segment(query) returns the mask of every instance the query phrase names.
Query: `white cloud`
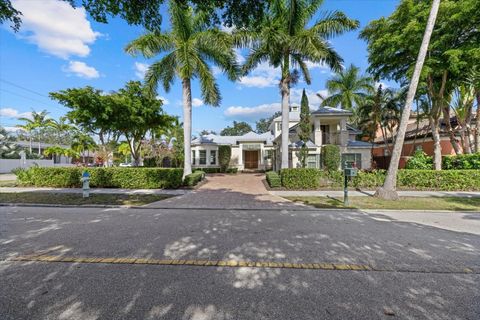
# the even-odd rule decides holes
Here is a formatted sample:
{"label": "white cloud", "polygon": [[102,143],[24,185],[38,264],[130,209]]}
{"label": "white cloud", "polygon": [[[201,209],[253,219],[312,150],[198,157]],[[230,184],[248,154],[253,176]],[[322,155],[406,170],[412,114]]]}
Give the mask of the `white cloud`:
{"label": "white cloud", "polygon": [[270,116],[281,109],[281,103],[272,103],[270,104],[264,104],[253,107],[231,106],[225,110],[224,115],[228,118],[232,118],[236,120],[243,120],[252,122],[261,118],[269,117]]}
{"label": "white cloud", "polygon": [[0,111],[0,115],[1,117],[17,119],[20,118],[31,118],[32,113],[30,112],[24,112],[22,113],[15,109],[11,108],[1,108]]}
{"label": "white cloud", "polygon": [[192,106],[195,107],[199,107],[203,105],[204,105],[204,103],[201,99],[197,98],[193,98],[192,101]]}
{"label": "white cloud", "polygon": [[101,75],[99,73],[94,67],[88,66],[85,62],[75,61],[69,61],[69,65],[67,67],[63,68],[63,71],[66,72],[71,73],[79,77],[90,79],[97,78]]}
{"label": "white cloud", "polygon": [[87,56],[90,52],[90,47],[100,35],[100,33],[93,31],[87,18],[85,9],[80,7],[75,9],[66,2],[53,0],[32,1],[24,0],[15,0],[11,2],[15,8],[22,12],[22,26],[19,36],[38,46],[43,51],[61,58],[66,59],[72,55],[83,57]]}
{"label": "white cloud", "polygon": [[16,127],[8,126],[4,126],[6,127],[2,127],[8,132],[12,132],[13,134],[13,132],[22,131],[22,130]]}
{"label": "white cloud", "polygon": [[[315,92],[311,90],[307,89],[306,88],[306,93],[309,103],[310,108],[316,110],[319,106],[322,101],[322,100],[317,94],[317,93],[323,96],[324,97],[328,97],[328,90],[320,90]],[[300,104],[301,100],[302,94],[303,89],[299,88],[292,88],[290,92],[290,100],[291,104]]]}
{"label": "white cloud", "polygon": [[162,96],[159,95],[155,98],[158,100],[162,100],[163,105],[168,105],[170,103],[168,99]]}
{"label": "white cloud", "polygon": [[266,62],[259,64],[256,69],[255,69],[247,76],[241,77],[238,81],[240,85],[248,87],[254,87],[261,88],[278,86],[280,79],[280,70],[270,65]]}
{"label": "white cloud", "polygon": [[149,67],[149,65],[145,63],[135,62],[134,64],[135,74],[137,77],[143,80],[147,71]]}

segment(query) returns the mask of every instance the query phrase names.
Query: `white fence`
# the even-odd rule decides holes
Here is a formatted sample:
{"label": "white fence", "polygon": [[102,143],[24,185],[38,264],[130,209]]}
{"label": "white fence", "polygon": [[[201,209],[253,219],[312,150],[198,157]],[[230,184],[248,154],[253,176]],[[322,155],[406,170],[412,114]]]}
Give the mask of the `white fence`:
{"label": "white fence", "polygon": [[67,167],[74,166],[73,164],[61,163],[55,164],[53,159],[47,160],[25,159],[27,160],[19,159],[0,159],[0,173],[10,173],[13,169],[20,168],[28,168],[37,165],[41,167]]}

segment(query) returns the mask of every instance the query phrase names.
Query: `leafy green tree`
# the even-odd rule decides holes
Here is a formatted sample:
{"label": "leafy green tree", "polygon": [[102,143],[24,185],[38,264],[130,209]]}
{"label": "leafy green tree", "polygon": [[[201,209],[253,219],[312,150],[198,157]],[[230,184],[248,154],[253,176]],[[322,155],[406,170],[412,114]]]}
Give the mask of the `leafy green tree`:
{"label": "leafy green tree", "polygon": [[242,122],[233,121],[233,122],[232,126],[228,126],[221,131],[220,134],[222,136],[236,136],[243,135],[251,131],[253,131],[252,127],[247,123],[242,121]]}
{"label": "leafy green tree", "polygon": [[216,132],[212,130],[205,130],[205,129],[201,131],[200,134],[202,136],[211,134],[216,135]]}
{"label": "leafy green tree", "polygon": [[288,157],[289,101],[291,86],[296,83],[301,73],[307,85],[311,83],[310,73],[306,62],[323,63],[336,71],[341,70],[342,59],[332,47],[328,40],[343,33],[358,28],[358,21],[349,19],[343,12],[322,13],[317,21],[311,23],[311,20],[323,2],[323,0],[273,0],[270,5],[262,24],[254,30],[234,32],[238,45],[250,47],[251,51],[243,67],[245,74],[257,67],[259,63],[266,62],[275,67],[281,68],[280,90],[282,99],[282,132],[288,134],[282,134],[281,149],[281,168],[288,168],[289,164]]}
{"label": "leafy green tree", "polygon": [[15,142],[14,136],[13,138],[4,128],[0,126],[0,158],[15,158],[19,157],[19,153],[20,149]]}
{"label": "leafy green tree", "polygon": [[131,54],[141,53],[144,57],[149,58],[165,53],[161,59],[150,66],[146,74],[145,81],[147,88],[152,95],[156,92],[159,81],[168,93],[176,76],[182,83],[184,134],[184,177],[192,172],[191,167],[191,139],[192,135],[191,122],[192,107],[191,82],[194,78],[199,78],[202,97],[205,103],[214,106],[219,106],[221,99],[220,91],[207,61],[220,67],[227,75],[230,80],[237,79],[238,69],[230,35],[215,28],[208,29],[203,15],[195,15],[190,7],[183,6],[172,0],[169,4],[171,31],[151,33],[142,36],[128,44],[125,50]]}
{"label": "leafy green tree", "polygon": [[124,156],[124,160],[126,164],[128,161],[128,156],[131,156],[131,148],[129,143],[127,142],[122,142],[118,147],[117,151],[122,155]]}
{"label": "leafy green tree", "polygon": [[[160,30],[162,19],[161,6],[166,0],[77,0],[62,0],[68,2],[73,6],[79,5],[83,6],[90,15],[98,22],[107,23],[109,17],[119,16],[129,24],[136,25],[141,25],[150,30]],[[259,22],[262,18],[268,2],[255,0],[215,0],[211,1],[199,0],[172,0],[184,6],[190,3],[195,7],[196,12],[201,13],[206,18],[210,25],[222,23],[227,26],[235,25],[241,27],[252,26]],[[21,24],[21,12],[12,7],[11,0],[2,0],[0,3],[0,23],[7,21],[11,21],[13,31],[19,31]]]}
{"label": "leafy green tree", "polygon": [[42,155],[41,154],[41,144],[44,130],[48,127],[50,127],[53,122],[52,119],[48,118],[48,111],[44,110],[40,112],[32,111],[30,118],[24,117],[18,119],[24,122],[24,125],[19,125],[16,127],[23,129],[28,132],[30,139],[30,152],[31,154],[32,142],[32,134],[34,135],[38,143],[38,156]]}
{"label": "leafy green tree", "polygon": [[74,158],[79,156],[79,154],[75,151],[71,149],[67,148],[63,148],[59,146],[53,146],[46,148],[44,151],[44,155],[47,156],[64,156]]}
{"label": "leafy green tree", "polygon": [[140,161],[140,150],[142,141],[150,130],[169,125],[175,119],[163,113],[161,106],[161,101],[151,96],[138,81],[130,81],[121,89],[116,92],[106,94],[99,90],[88,87],[77,89],[69,89],[50,94],[51,97],[72,110],[67,113],[68,118],[85,132],[98,135],[101,145],[103,154],[108,154],[109,145],[115,144],[120,136],[124,136],[130,144],[132,156],[136,166]]}
{"label": "leafy green tree", "polygon": [[[480,22],[478,11],[480,0],[443,0],[438,11],[438,16],[428,49],[423,70],[420,79],[420,84],[425,87],[427,96],[432,105],[431,109],[434,117],[438,110],[445,120],[446,129],[449,134],[450,141],[457,154],[462,150],[458,143],[453,129],[449,121],[451,110],[447,101],[451,93],[457,85],[465,80],[465,76],[480,59],[480,52],[479,48],[480,36],[478,29]],[[403,0],[391,16],[373,21],[362,31],[361,35],[368,43],[369,58],[370,66],[369,70],[375,77],[392,79],[404,85],[409,82],[413,72],[425,25],[429,14],[432,1],[428,0]]]}
{"label": "leafy green tree", "polygon": [[475,100],[475,90],[473,85],[467,83],[457,87],[452,94],[450,98],[450,104],[453,111],[456,117],[459,127],[458,131],[459,131],[461,139],[463,152],[468,154],[472,153],[472,130],[471,125]]}
{"label": "leafy green tree", "polygon": [[74,132],[76,128],[68,122],[68,118],[65,116],[61,116],[58,121],[54,119],[53,118],[49,124],[49,126],[53,129],[54,129],[58,140],[57,143],[62,143],[62,141],[65,141],[65,136],[70,134]]}
{"label": "leafy green tree", "polygon": [[95,150],[97,146],[97,145],[94,140],[91,136],[81,132],[77,132],[73,137],[73,141],[71,145],[71,149],[82,155],[82,159],[84,164],[86,163],[85,158],[85,152],[90,152]]}
{"label": "leafy green tree", "polygon": [[256,124],[256,129],[255,131],[259,134],[265,133],[269,131],[269,127],[275,118],[281,116],[281,111],[278,111],[268,118],[263,118],[257,121]]}
{"label": "leafy green tree", "polygon": [[303,89],[301,101],[300,121],[299,126],[299,139],[303,142],[300,153],[300,161],[304,169],[307,164],[308,151],[307,142],[310,138],[311,133],[310,112],[309,104],[308,99],[305,92],[305,89]]}
{"label": "leafy green tree", "polygon": [[352,64],[347,69],[339,71],[331,78],[327,80],[326,84],[329,94],[329,96],[322,101],[321,106],[327,106],[340,108],[352,111],[356,111],[356,108],[364,102],[368,94],[370,94],[375,91],[373,79],[369,76],[361,75],[359,68]]}
{"label": "leafy green tree", "polygon": [[[431,38],[440,5],[440,0],[434,0],[429,11],[428,18],[418,54],[413,71],[401,118],[398,129],[390,163],[383,186],[376,191],[375,196],[385,199],[394,200],[398,200],[399,198],[396,187],[398,167],[403,146],[407,127],[410,116],[410,111],[414,100],[417,94],[417,89]],[[378,36],[382,36],[378,33],[378,24],[382,25],[381,29],[396,24],[393,22],[385,23],[384,17],[381,22],[375,21],[373,25],[363,31],[362,36],[369,41],[369,59],[377,59],[372,56],[373,47],[378,47]],[[397,9],[390,18],[394,20],[399,11],[402,11],[402,6],[405,2],[408,5],[416,5],[410,0],[405,0]],[[392,51],[399,50],[398,43],[390,48],[384,48],[385,50],[389,49],[391,54]],[[413,31],[402,29],[408,26],[396,25],[403,33]],[[412,43],[416,44],[418,39],[414,39],[414,41],[405,44],[411,49]],[[390,30],[393,34],[386,34],[390,38],[396,38],[393,33],[399,30]],[[401,57],[403,53],[399,54],[398,51],[394,54]],[[371,68],[375,71],[375,65]],[[377,70],[377,73],[383,73]],[[398,37],[402,37],[401,33]],[[376,53],[382,54],[380,51]],[[406,78],[406,75],[401,76]]]}

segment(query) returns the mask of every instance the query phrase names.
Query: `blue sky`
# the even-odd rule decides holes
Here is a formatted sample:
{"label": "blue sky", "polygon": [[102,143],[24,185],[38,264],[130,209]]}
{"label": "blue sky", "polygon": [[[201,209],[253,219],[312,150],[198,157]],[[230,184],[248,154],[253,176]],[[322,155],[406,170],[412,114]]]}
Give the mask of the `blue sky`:
{"label": "blue sky", "polygon": [[[15,34],[5,25],[0,27],[0,124],[5,127],[13,127],[19,122],[17,117],[26,116],[32,111],[48,110],[54,119],[69,111],[48,98],[48,92],[75,87],[92,86],[106,91],[117,90],[130,80],[141,80],[143,70],[155,59],[147,60],[125,54],[123,50],[126,44],[144,32],[141,27],[130,26],[120,19],[111,19],[107,25],[94,22],[83,9],[72,9],[67,3],[54,0],[37,1],[13,0],[13,5],[22,11],[24,23],[20,32]],[[231,82],[214,69],[223,98],[221,106],[216,108],[202,104],[197,82],[193,83],[193,130],[195,135],[203,129],[219,131],[234,120],[250,122],[253,126],[254,122],[279,110],[280,96],[278,90],[278,71],[267,65],[262,65],[251,74],[237,82]],[[371,20],[391,14],[400,0],[326,0],[321,10],[339,10],[345,12],[348,16],[359,20],[362,28]],[[336,38],[331,41],[344,60],[346,65],[352,63],[364,70],[368,66],[366,44],[358,38],[358,30]],[[325,93],[325,81],[332,75],[328,68],[311,64],[312,82],[310,86],[300,82],[292,91],[292,103],[299,103],[301,91],[304,87],[309,94],[311,106],[318,106],[316,92]],[[165,99],[164,111],[181,116],[181,88],[178,80],[168,94],[160,88],[158,94]],[[237,50],[239,61],[249,52]],[[164,13],[164,28],[168,27],[168,16]]]}

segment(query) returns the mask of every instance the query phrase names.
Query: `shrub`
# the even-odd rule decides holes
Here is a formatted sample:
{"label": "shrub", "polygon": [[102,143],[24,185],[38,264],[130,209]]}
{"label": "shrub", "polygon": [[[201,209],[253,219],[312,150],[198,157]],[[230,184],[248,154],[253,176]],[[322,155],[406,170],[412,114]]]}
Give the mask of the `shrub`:
{"label": "shrub", "polygon": [[335,145],[326,145],[322,147],[322,156],[323,168],[328,171],[338,171],[338,170],[340,166],[341,157],[340,150],[339,146]]}
{"label": "shrub", "polygon": [[273,188],[281,187],[281,179],[278,173],[274,171],[269,171],[267,172],[266,173],[266,179],[270,187]]}
{"label": "shrub", "polygon": [[238,172],[238,168],[227,168],[225,172],[228,173],[232,174],[236,174]]}
{"label": "shrub", "polygon": [[363,171],[359,170],[357,176],[352,179],[352,184],[355,188],[370,189],[375,189],[383,184],[386,175],[386,171],[384,170]]}
{"label": "shrub", "polygon": [[199,171],[203,171],[203,172],[208,174],[209,173],[219,173],[221,172],[221,168],[219,167],[208,167],[206,168],[198,168],[194,169],[194,172]]}
{"label": "shrub", "polygon": [[184,180],[184,185],[191,187],[196,185],[201,181],[203,180],[205,176],[205,172],[200,170],[197,170],[191,174],[186,176]]}
{"label": "shrub", "polygon": [[431,156],[429,156],[421,150],[417,150],[411,158],[407,160],[406,167],[404,168],[409,169],[428,170],[432,170],[433,168],[433,160]]}
{"label": "shrub", "polygon": [[428,190],[455,191],[459,191],[463,190],[467,191],[480,190],[480,170],[444,170],[440,171],[430,170],[400,170],[397,179],[397,187],[405,189]]}
{"label": "shrub", "polygon": [[446,170],[458,169],[462,170],[473,169],[480,169],[480,153],[475,153],[473,154],[465,154],[454,156],[449,156],[443,157],[442,162],[442,168]]}
{"label": "shrub", "polygon": [[222,172],[225,172],[227,169],[229,165],[231,158],[231,147],[229,146],[223,146],[223,145],[218,147],[219,159],[219,164]]}
{"label": "shrub", "polygon": [[320,187],[320,183],[321,171],[317,169],[311,168],[293,168],[291,169],[282,169],[280,173],[281,177],[281,182],[284,187],[288,189],[317,189]]}
{"label": "shrub", "polygon": [[[95,187],[128,188],[143,188],[147,189],[160,188],[179,188],[182,184],[183,169],[161,168],[88,168],[87,170],[90,174],[90,186]],[[17,176],[20,183],[26,185],[31,185],[39,187],[81,187],[81,183],[80,179],[84,169],[68,167],[66,168],[49,168],[33,167],[23,172]]]}

